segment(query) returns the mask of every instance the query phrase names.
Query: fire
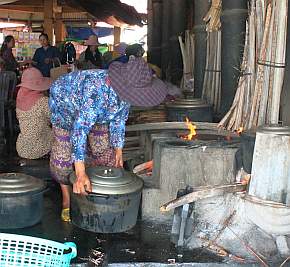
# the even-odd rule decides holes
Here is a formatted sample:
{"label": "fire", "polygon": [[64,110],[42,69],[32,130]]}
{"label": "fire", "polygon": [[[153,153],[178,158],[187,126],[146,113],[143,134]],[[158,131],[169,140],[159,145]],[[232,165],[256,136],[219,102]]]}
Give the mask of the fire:
{"label": "fire", "polygon": [[196,125],[192,124],[192,121],[191,123],[187,117],[186,118],[186,124],[190,132],[187,136],[184,136],[183,139],[188,140],[192,140],[194,136],[196,136],[197,135],[196,130]]}
{"label": "fire", "polygon": [[244,128],[243,127],[240,127],[237,129],[237,133],[240,134],[244,131]]}

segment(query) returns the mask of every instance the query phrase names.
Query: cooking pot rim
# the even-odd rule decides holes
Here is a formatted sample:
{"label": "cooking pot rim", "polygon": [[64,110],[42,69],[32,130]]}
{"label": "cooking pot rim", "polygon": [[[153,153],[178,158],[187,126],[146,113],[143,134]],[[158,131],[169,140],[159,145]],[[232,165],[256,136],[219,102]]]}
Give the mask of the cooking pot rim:
{"label": "cooking pot rim", "polygon": [[47,187],[37,190],[25,192],[13,193],[0,193],[0,199],[3,198],[15,197],[19,197],[28,196],[28,197],[33,196],[39,194],[43,194],[50,190],[48,186],[45,186]]}
{"label": "cooking pot rim", "polygon": [[[120,168],[116,168],[103,166],[97,166],[95,167],[91,167],[87,168],[87,173],[89,177],[91,181],[92,188],[92,192],[97,194],[112,195],[122,195],[129,194],[134,192],[141,191],[143,187],[143,180],[139,177],[132,173]],[[70,176],[70,182],[73,183],[77,179],[74,171]],[[95,169],[97,171],[95,176],[92,179],[90,176],[94,175]],[[110,170],[113,172],[103,173],[106,170]],[[114,169],[116,172],[115,174]]]}

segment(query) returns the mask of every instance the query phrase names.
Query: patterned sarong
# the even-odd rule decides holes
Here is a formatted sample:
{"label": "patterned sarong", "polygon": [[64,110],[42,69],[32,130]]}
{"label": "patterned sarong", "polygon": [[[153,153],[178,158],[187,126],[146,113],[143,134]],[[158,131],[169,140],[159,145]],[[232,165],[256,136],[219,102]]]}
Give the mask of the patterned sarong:
{"label": "patterned sarong", "polygon": [[[53,138],[51,154],[50,161],[50,169],[53,179],[62,184],[70,184],[69,180],[69,176],[73,171],[73,162],[71,156],[71,150],[70,135],[68,131],[58,128],[53,127]],[[106,125],[95,125],[88,136],[87,156],[85,162],[87,166],[115,166],[115,156],[114,149],[110,146],[108,126]]]}

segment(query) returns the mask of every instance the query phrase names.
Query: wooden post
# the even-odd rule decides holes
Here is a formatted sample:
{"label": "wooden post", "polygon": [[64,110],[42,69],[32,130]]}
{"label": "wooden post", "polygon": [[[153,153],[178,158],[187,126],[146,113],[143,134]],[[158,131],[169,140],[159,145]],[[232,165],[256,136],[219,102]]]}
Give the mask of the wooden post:
{"label": "wooden post", "polygon": [[53,13],[54,1],[52,0],[44,0],[44,32],[48,35],[49,39],[51,42],[52,44],[53,40],[54,30],[53,19],[54,11]]}
{"label": "wooden post", "polygon": [[148,38],[147,36],[148,44],[148,62],[149,62],[158,66],[161,67],[161,63],[162,33],[162,14],[163,4],[162,0],[149,0],[148,3]]}
{"label": "wooden post", "polygon": [[56,13],[56,17],[55,32],[55,37],[56,45],[57,45],[63,41],[65,41],[64,40],[66,36],[66,32],[65,25],[62,20],[62,14],[60,13]]}
{"label": "wooden post", "polygon": [[114,45],[120,43],[121,33],[121,28],[119,27],[114,27]]}

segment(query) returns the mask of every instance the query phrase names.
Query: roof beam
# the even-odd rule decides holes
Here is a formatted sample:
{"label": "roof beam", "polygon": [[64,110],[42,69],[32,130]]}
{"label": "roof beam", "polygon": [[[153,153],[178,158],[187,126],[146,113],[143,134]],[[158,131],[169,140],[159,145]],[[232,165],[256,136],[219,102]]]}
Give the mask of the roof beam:
{"label": "roof beam", "polygon": [[25,6],[43,6],[44,4],[44,0],[36,0],[38,1],[32,0],[22,0],[14,2],[14,5]]}
{"label": "roof beam", "polygon": [[[0,10],[5,10],[21,12],[30,12],[28,13],[35,12],[43,12],[44,7],[42,6],[37,6],[19,5],[0,5]],[[62,6],[62,12],[65,13],[80,13],[80,11],[68,6]]]}
{"label": "roof beam", "polygon": [[21,12],[31,13],[35,12],[38,13],[43,12],[43,7],[36,7],[16,6],[0,5],[0,10],[12,11]]}

